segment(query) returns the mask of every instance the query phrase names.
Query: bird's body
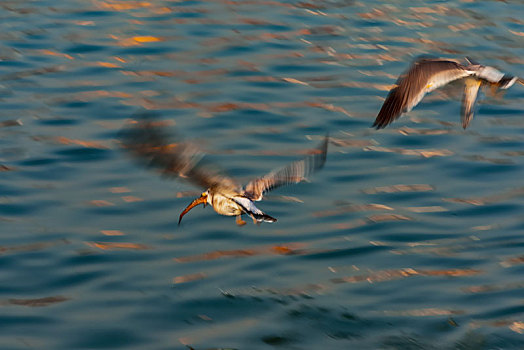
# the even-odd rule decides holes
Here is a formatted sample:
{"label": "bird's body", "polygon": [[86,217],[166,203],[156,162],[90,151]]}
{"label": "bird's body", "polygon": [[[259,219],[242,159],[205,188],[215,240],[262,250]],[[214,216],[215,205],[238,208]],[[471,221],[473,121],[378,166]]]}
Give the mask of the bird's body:
{"label": "bird's body", "polygon": [[179,217],[179,224],[185,214],[199,204],[210,205],[218,214],[237,217],[237,224],[242,225],[246,223],[240,217],[244,214],[249,215],[255,223],[264,222],[275,222],[276,219],[266,214],[255,206],[254,201],[259,201],[267,191],[280,186],[299,182],[303,180],[311,173],[323,167],[326,159],[328,137],[326,136],[319,148],[312,154],[281,169],[273,171],[262,177],[254,179],[244,187],[240,186],[235,180],[222,174],[212,167],[202,165],[200,152],[190,143],[182,142],[177,143],[173,146],[167,142],[167,137],[157,123],[147,120],[141,120],[123,132],[124,146],[135,156],[147,162],[148,165],[158,168],[165,175],[184,178],[207,189],[197,198],[188,205]]}
{"label": "bird's body", "polygon": [[431,59],[423,58],[415,61],[405,73],[399,77],[395,86],[389,93],[372,126],[378,129],[384,128],[398,118],[404,113],[409,111],[419,103],[426,94],[442,86],[459,79],[467,78],[463,101],[462,118],[463,128],[467,127],[473,116],[473,107],[481,84],[489,84],[496,88],[507,89],[517,81],[524,84],[523,80],[517,77],[507,76],[493,67],[474,64],[468,60],[468,65],[463,65],[455,61],[442,59]]}

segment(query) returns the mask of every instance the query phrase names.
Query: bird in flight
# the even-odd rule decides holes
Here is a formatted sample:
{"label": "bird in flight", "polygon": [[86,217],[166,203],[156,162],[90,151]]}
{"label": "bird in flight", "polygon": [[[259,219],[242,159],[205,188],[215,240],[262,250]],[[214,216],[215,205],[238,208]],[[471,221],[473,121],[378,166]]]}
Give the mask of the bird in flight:
{"label": "bird in flight", "polygon": [[461,120],[464,130],[468,126],[473,117],[473,108],[480,86],[484,84],[495,88],[506,89],[510,87],[516,82],[524,85],[524,80],[518,77],[507,75],[490,66],[483,66],[467,58],[467,65],[463,65],[456,61],[444,59],[421,58],[416,60],[405,73],[399,77],[394,88],[389,93],[373,125],[376,129],[384,128],[397,119],[404,113],[408,112],[418,104],[426,94],[442,86],[459,79],[465,79],[464,97],[463,95]]}
{"label": "bird in flight", "polygon": [[254,202],[262,200],[264,194],[271,190],[284,185],[298,183],[306,179],[308,175],[321,168],[325,165],[328,143],[327,134],[320,145],[311,154],[280,169],[274,170],[264,176],[254,179],[243,187],[233,179],[225,175],[215,167],[205,163],[202,159],[203,155],[194,144],[180,140],[175,143],[169,143],[169,138],[161,124],[147,115],[122,130],[121,135],[123,147],[140,160],[145,161],[147,165],[158,169],[163,175],[182,178],[196,185],[206,189],[201,195],[190,203],[182,212],[179,217],[179,224],[186,213],[199,204],[211,205],[218,214],[229,216],[236,216],[236,223],[243,226],[246,222],[240,217],[245,214],[251,217],[255,223],[266,222],[274,222],[278,220],[255,207]]}

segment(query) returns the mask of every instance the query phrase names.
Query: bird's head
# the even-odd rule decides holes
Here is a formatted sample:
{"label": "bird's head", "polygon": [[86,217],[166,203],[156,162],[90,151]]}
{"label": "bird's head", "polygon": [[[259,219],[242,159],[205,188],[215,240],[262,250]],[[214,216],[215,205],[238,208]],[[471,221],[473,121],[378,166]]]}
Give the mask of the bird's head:
{"label": "bird's head", "polygon": [[201,194],[201,196],[192,201],[183,211],[180,215],[178,224],[180,225],[182,219],[184,215],[190,211],[191,209],[200,204],[204,204],[204,208],[207,204],[209,192],[210,191],[206,191]]}

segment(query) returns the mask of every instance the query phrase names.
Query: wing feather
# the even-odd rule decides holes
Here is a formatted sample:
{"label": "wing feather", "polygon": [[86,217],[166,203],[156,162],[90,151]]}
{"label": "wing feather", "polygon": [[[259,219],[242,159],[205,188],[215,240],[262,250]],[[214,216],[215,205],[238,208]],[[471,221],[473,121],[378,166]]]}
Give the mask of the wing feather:
{"label": "wing feather", "polygon": [[219,170],[214,167],[202,164],[202,158],[204,155],[194,144],[175,139],[176,143],[169,143],[170,139],[159,121],[154,119],[149,115],[140,117],[138,121],[123,129],[120,134],[122,142],[124,148],[143,163],[158,170],[164,175],[170,177],[179,177],[185,179],[194,184],[204,188],[220,187],[233,189],[239,187],[234,180],[222,174]]}
{"label": "wing feather", "polygon": [[462,112],[461,116],[463,129],[466,129],[472,119],[474,114],[473,110],[478,93],[481,84],[481,80],[473,78],[466,79],[462,104]]}
{"label": "wing feather", "polygon": [[263,198],[263,194],[271,190],[284,185],[298,183],[307,178],[310,174],[324,166],[326,158],[329,136],[326,136],[321,144],[314,154],[308,156],[302,160],[296,161],[281,169],[275,170],[264,176],[256,179],[247,184],[244,191],[244,196],[253,200],[259,201]]}
{"label": "wing feather", "polygon": [[401,114],[409,111],[421,101],[425,94],[454,80],[468,76],[473,73],[455,61],[436,59],[419,59],[408,70],[407,72],[400,76],[396,83],[396,87],[390,91],[374,122],[373,127],[380,129],[385,127],[401,116]]}

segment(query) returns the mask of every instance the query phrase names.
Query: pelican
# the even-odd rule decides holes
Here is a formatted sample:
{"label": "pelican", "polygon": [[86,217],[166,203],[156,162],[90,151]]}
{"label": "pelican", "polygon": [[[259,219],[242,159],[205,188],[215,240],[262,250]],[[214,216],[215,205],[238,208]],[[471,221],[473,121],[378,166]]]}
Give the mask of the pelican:
{"label": "pelican", "polygon": [[404,113],[408,112],[418,104],[426,94],[455,80],[465,79],[465,85],[462,106],[462,127],[466,129],[473,116],[473,108],[480,86],[484,83],[495,88],[506,89],[510,87],[517,81],[524,86],[524,80],[518,77],[506,75],[495,68],[488,66],[484,66],[467,59],[467,65],[462,65],[456,61],[443,59],[422,58],[415,61],[407,71],[399,77],[394,88],[389,93],[373,125],[376,129],[384,128],[397,119]]}
{"label": "pelican", "polygon": [[252,180],[244,187],[240,186],[234,179],[224,175],[213,167],[203,164],[202,160],[203,154],[199,152],[196,146],[188,142],[181,142],[170,144],[167,136],[159,123],[147,118],[138,121],[122,131],[123,146],[133,155],[161,171],[164,175],[183,178],[206,189],[201,195],[190,203],[180,214],[178,222],[179,226],[184,215],[198,204],[211,205],[218,214],[229,216],[236,216],[236,223],[240,226],[246,223],[241,217],[244,213],[252,218],[254,223],[267,222],[274,223],[277,219],[265,213],[256,207],[254,202],[262,200],[264,193],[281,186],[300,182],[313,172],[323,167],[326,159],[328,140],[327,135],[315,151],[301,160],[296,161],[285,167],[273,171],[264,176]]}

